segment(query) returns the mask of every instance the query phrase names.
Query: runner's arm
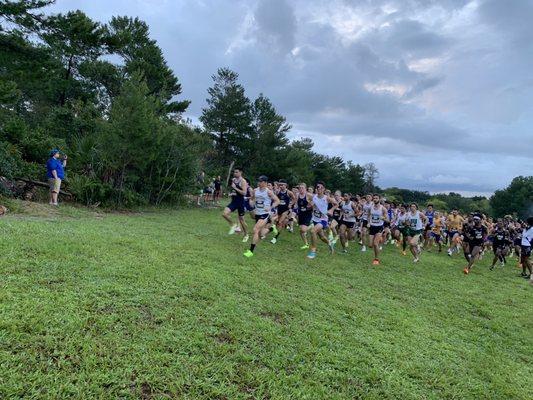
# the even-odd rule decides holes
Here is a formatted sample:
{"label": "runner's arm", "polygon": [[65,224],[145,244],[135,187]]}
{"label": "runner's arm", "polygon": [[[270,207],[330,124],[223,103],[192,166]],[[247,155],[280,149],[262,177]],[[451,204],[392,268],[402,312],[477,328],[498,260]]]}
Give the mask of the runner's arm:
{"label": "runner's arm", "polygon": [[272,203],[270,209],[276,208],[279,205],[280,201],[278,197],[274,194],[274,192],[269,190],[269,195],[272,200]]}

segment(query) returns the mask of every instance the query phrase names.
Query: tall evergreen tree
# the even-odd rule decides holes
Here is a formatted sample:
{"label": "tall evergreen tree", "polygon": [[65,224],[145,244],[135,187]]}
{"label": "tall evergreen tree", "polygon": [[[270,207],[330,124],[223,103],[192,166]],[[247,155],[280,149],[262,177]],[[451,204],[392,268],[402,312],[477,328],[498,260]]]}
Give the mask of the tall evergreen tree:
{"label": "tall evergreen tree", "polygon": [[[292,127],[286,121],[285,117],[277,113],[275,108],[268,98],[261,94],[253,103],[251,109],[252,124],[251,125],[250,136],[244,144],[247,148],[243,162],[243,166],[254,176],[261,174],[265,174],[274,179],[286,178],[280,175],[285,171],[284,161],[281,150],[288,145],[289,141],[286,135]],[[256,162],[261,159],[260,165]]]}
{"label": "tall evergreen tree", "polygon": [[252,126],[252,117],[250,100],[246,97],[243,86],[238,83],[238,74],[227,68],[220,68],[213,77],[214,85],[208,89],[209,98],[206,100],[208,107],[203,109],[200,119],[207,131],[211,133],[217,150],[217,159],[220,164],[226,165],[234,161],[241,163],[247,155],[245,151],[247,142],[251,136]]}
{"label": "tall evergreen tree", "polygon": [[149,38],[149,29],[146,23],[137,18],[123,17],[113,17],[109,25],[110,32],[115,53],[123,57],[125,63],[124,70],[130,76],[138,71],[142,72],[149,90],[149,94],[157,97],[161,103],[161,107],[157,112],[162,113],[181,113],[185,111],[190,103],[189,101],[180,101],[173,99],[181,94],[182,88],[177,78],[167,64],[160,48],[154,40]]}

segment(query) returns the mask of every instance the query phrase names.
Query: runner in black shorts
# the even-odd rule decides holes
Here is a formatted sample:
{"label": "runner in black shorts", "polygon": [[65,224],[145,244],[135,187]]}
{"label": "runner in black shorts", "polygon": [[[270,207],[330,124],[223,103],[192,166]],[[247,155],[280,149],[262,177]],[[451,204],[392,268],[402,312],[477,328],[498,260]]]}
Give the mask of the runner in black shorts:
{"label": "runner in black shorts", "polygon": [[349,194],[345,193],[339,207],[341,211],[341,215],[339,233],[341,244],[343,248],[342,252],[346,254],[349,241],[354,239],[355,234],[354,229],[358,207],[356,203],[352,201]]}
{"label": "runner in black shorts", "polygon": [[488,233],[486,227],[482,224],[482,220],[481,215],[475,214],[472,218],[473,224],[464,230],[464,235],[468,242],[469,246],[469,257],[467,257],[469,260],[468,264],[463,271],[465,274],[469,274],[470,270],[471,270],[473,265],[478,258],[480,253],[482,249]]}
{"label": "runner in black shorts", "polygon": [[278,189],[277,196],[279,200],[279,204],[277,207],[277,215],[278,217],[276,225],[277,225],[277,232],[271,240],[272,245],[276,243],[282,230],[286,227],[289,219],[290,208],[295,200],[294,194],[287,189],[287,184],[286,180],[282,179],[278,182],[279,191]]}
{"label": "runner in black shorts", "polygon": [[300,234],[304,244],[301,248],[302,250],[309,249],[309,246],[307,238],[307,232],[311,223],[313,206],[312,199],[313,195],[308,191],[305,183],[300,183],[298,188],[299,192],[297,196],[296,201],[298,208],[298,222]]}
{"label": "runner in black shorts", "polygon": [[230,196],[231,200],[227,207],[225,208],[222,217],[229,223],[230,227],[229,235],[233,235],[238,227],[238,224],[234,224],[231,218],[230,214],[236,210],[238,213],[238,218],[244,234],[243,242],[248,240],[247,226],[244,218],[245,212],[245,205],[244,198],[247,193],[248,185],[246,181],[243,177],[241,168],[234,168],[233,177],[231,181],[231,189]]}
{"label": "runner in black shorts", "polygon": [[492,241],[494,256],[490,270],[493,270],[495,266],[497,261],[499,260],[502,267],[505,265],[506,261],[505,257],[508,253],[511,242],[510,237],[508,230],[504,226],[503,222],[500,218],[497,223],[492,232],[493,242]]}

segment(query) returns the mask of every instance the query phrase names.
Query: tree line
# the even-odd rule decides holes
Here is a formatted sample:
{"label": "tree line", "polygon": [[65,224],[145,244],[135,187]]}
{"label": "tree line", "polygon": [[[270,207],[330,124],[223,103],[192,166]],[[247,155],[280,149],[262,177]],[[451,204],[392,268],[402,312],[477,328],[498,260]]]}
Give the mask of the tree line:
{"label": "tree line", "polygon": [[392,200],[426,202],[431,200],[443,209],[458,208],[465,210],[478,209],[491,213],[491,207],[499,214],[507,211],[498,192],[490,202],[484,198],[465,198],[456,194],[431,196],[427,193],[394,188],[382,190],[376,186],[377,170],[373,164],[361,165],[335,157],[313,152],[313,142],[307,138],[291,141],[288,137],[291,127],[263,93],[255,99],[248,98],[236,72],[222,67],[215,73],[200,120],[203,127],[194,126],[182,117],[190,102],[181,98],[182,86],[168,65],[160,48],[150,36],[148,24],[137,18],[117,16],[105,24],[94,21],[79,10],[63,14],[47,15],[42,10],[54,0],[0,1],[0,176],[10,179],[20,178],[43,179],[43,165],[50,149],[57,147],[69,155],[68,188],[80,203],[124,207],[149,204],[174,204],[193,190],[198,172],[203,168],[208,176],[227,175],[229,164],[242,167],[250,178],[265,174],[273,180],[283,178],[291,183],[323,181],[329,187],[352,193],[382,192]]}

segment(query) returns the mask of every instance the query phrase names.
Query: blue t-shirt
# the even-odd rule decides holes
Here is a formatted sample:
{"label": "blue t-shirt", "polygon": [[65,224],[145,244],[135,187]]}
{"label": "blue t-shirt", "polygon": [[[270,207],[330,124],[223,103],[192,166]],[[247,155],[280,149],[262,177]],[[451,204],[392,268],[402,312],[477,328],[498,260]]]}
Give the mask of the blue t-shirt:
{"label": "blue t-shirt", "polygon": [[47,178],[49,179],[53,179],[54,177],[52,173],[53,170],[56,170],[57,176],[59,179],[63,180],[65,175],[64,171],[63,162],[58,159],[52,158],[50,158],[47,162],[46,166],[47,168]]}

